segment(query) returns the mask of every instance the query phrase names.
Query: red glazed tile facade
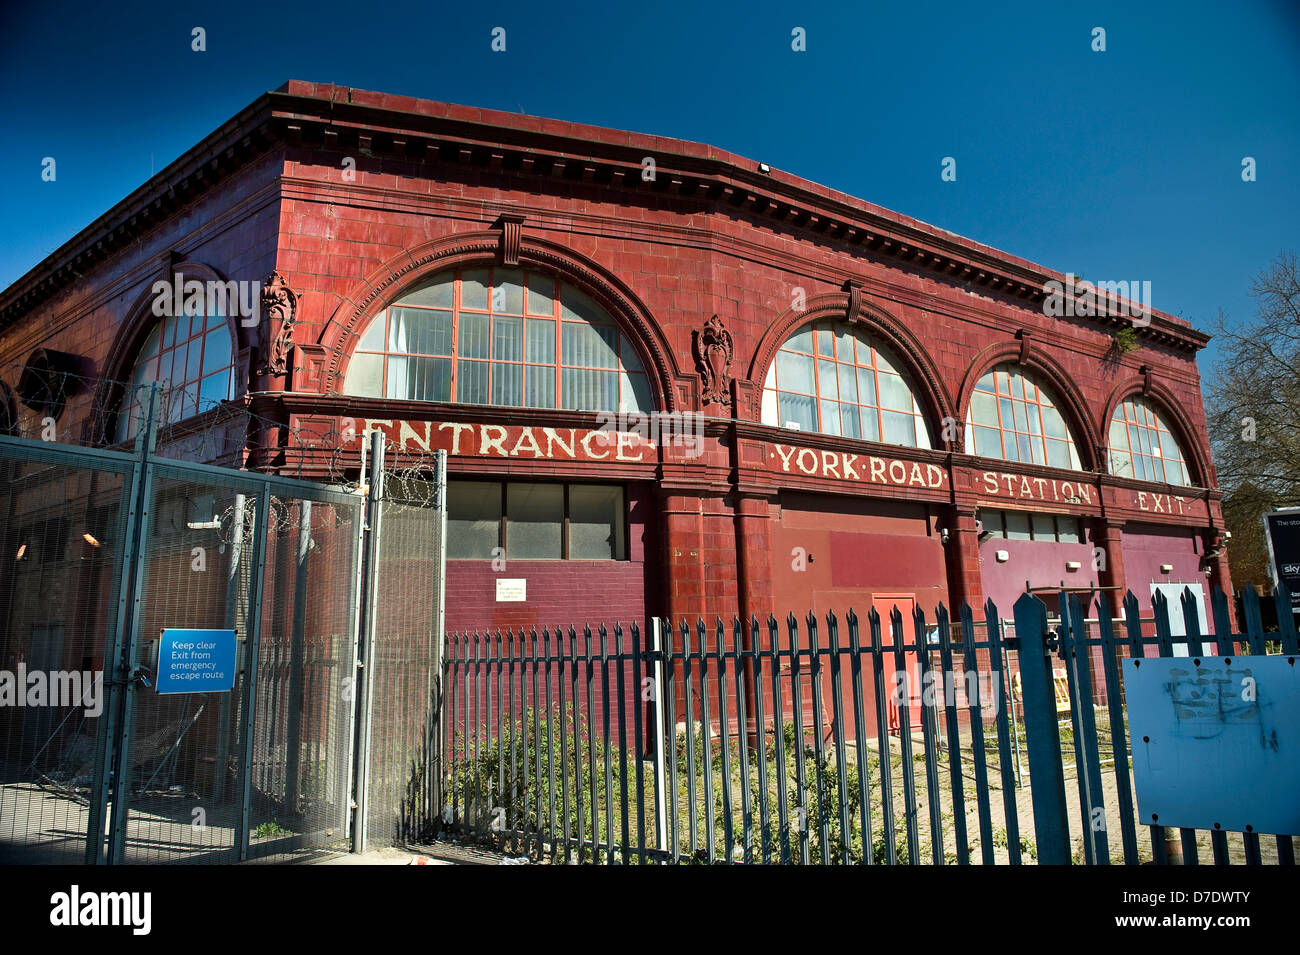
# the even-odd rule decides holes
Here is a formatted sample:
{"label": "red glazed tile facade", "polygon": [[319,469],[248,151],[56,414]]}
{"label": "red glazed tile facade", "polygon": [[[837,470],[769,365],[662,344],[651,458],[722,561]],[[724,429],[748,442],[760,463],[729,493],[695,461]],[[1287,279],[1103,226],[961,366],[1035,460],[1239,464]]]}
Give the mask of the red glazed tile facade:
{"label": "red glazed tile facade", "polygon": [[[1170,531],[1171,561],[1229,590],[1227,559],[1217,555],[1224,526],[1208,444],[1195,354],[1208,338],[1177,318],[1155,311],[1134,352],[1116,355],[1113,335],[1126,318],[1048,318],[1042,286],[1061,274],[757,163],[701,144],[312,83],[291,82],[259,100],[61,248],[0,296],[0,376],[13,389],[17,369],[39,348],[82,356],[106,384],[71,400],[57,427],[82,439],[118,397],[110,381],[126,377],[151,323],[150,287],[178,271],[202,279],[265,281],[275,272],[297,298],[283,371],[263,367],[282,328],[265,315],[237,323],[239,400],[289,427],[249,436],[243,464],[270,468],[290,456],[304,475],[326,477],[330,448],[306,435],[342,430],[342,420],[425,436],[445,424],[595,430],[596,414],[354,398],[341,394],[352,353],[367,322],[405,289],[448,267],[501,264],[557,276],[593,296],[636,342],[661,411],[706,415],[701,453],[662,443],[645,455],[594,454],[578,461],[485,452],[470,439],[450,459],[451,476],[619,482],[634,502],[628,562],[512,566],[504,575],[530,577],[527,603],[496,605],[489,563],[456,562],[447,576],[450,628],[642,620],[651,613],[685,617],[865,610],[876,593],[912,593],[929,616],[938,602],[979,604],[1020,570],[998,564],[978,538],[977,508],[1025,509],[1080,517],[1101,569],[1073,577],[1049,555],[1029,583],[1131,588],[1147,601],[1146,580],[1125,580],[1124,527],[1140,523],[1145,555],[1162,526]],[[954,439],[920,450],[766,426],[759,419],[764,376],[780,345],[802,324],[822,318],[858,323],[904,361],[935,437],[952,418]],[[1082,459],[1078,472],[972,457],[962,437],[971,392],[982,373],[1001,361],[1020,362],[1056,390]],[[1189,459],[1194,487],[1172,489],[1106,474],[1108,422],[1120,400],[1141,393],[1166,413]],[[722,378],[697,359],[696,338],[715,315],[732,343]]]}

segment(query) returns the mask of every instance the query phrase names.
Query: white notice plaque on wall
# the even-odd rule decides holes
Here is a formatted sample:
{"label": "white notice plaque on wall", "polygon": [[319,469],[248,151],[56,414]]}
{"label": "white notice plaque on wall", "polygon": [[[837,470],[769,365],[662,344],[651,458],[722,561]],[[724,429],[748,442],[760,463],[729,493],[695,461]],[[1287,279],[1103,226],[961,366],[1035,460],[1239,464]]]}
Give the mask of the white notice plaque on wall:
{"label": "white notice plaque on wall", "polygon": [[522,602],[526,600],[526,579],[520,578],[496,578],[496,602]]}

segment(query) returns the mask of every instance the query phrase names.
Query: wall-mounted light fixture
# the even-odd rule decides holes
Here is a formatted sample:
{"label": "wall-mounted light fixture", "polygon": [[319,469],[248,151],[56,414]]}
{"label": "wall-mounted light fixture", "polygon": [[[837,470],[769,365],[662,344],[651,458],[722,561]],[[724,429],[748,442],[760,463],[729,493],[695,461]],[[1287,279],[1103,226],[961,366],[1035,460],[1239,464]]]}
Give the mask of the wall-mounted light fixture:
{"label": "wall-mounted light fixture", "polygon": [[995,553],[995,557],[998,563],[1006,563],[1009,559],[1009,552],[1006,550],[997,550]]}
{"label": "wall-mounted light fixture", "polygon": [[1160,565],[1160,569],[1161,573],[1167,574],[1171,573],[1173,569],[1173,565],[1168,563]]}
{"label": "wall-mounted light fixture", "polygon": [[1081,567],[1081,562],[1077,561],[1066,561],[1066,568],[1068,572],[1077,572]]}

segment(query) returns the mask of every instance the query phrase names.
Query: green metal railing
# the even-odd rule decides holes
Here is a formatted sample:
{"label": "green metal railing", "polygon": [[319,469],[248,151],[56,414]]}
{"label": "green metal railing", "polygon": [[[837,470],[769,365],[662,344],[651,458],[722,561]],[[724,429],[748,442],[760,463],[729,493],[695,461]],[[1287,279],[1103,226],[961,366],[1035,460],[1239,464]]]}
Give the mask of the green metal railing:
{"label": "green metal railing", "polygon": [[[1117,829],[1124,863],[1167,862],[1165,832],[1152,825],[1149,848],[1138,841],[1120,663],[1125,656],[1174,653],[1164,596],[1154,597],[1154,628],[1144,628],[1134,594],[1124,599],[1126,637],[1116,638],[1106,595],[1097,592],[1089,621],[1076,594],[1060,594],[1061,622],[1050,625],[1045,603],[1030,594],[1020,598],[1006,632],[991,601],[979,623],[963,604],[954,623],[942,605],[931,621],[922,612],[836,616],[705,623],[654,619],[646,631],[638,623],[450,635],[442,667],[443,706],[436,729],[445,769],[441,830],[541,861],[607,863],[933,864],[1111,862],[1108,833]],[[1211,595],[1218,653],[1263,653],[1270,638],[1294,655],[1297,641],[1288,611],[1279,634],[1264,634],[1254,590],[1245,591],[1245,633],[1232,633],[1224,594]],[[1294,863],[1290,836],[1280,836],[1265,860],[1257,833],[1235,835],[1243,861]],[[1228,833],[1183,831],[1182,858],[1197,862],[1197,841],[1209,838],[1215,863],[1230,861]],[[1182,601],[1191,653],[1202,646],[1191,592]],[[1070,715],[1062,720],[1055,685],[1062,668],[1069,687]],[[1026,749],[1030,771],[1020,785],[1014,752]],[[1062,759],[1063,739],[1075,751],[1073,768]],[[1021,700],[1011,689],[1019,673]]]}

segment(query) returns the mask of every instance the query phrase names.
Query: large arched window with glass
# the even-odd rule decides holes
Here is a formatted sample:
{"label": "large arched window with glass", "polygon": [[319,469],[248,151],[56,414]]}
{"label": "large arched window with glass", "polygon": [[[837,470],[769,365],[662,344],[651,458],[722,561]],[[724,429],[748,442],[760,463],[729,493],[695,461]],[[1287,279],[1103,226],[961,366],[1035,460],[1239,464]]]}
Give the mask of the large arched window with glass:
{"label": "large arched window with glass", "polygon": [[863,330],[843,322],[824,320],[804,325],[785,341],[767,372],[762,403],[762,423],[878,442],[924,448],[931,447],[929,430],[910,379],[894,356]]}
{"label": "large arched window with glass", "polygon": [[125,386],[116,428],[116,441],[125,441],[133,438],[139,430],[142,419],[141,400],[147,400],[147,386],[155,382],[162,383],[164,395],[163,411],[167,422],[174,423],[207,411],[234,397],[234,352],[230,325],[218,300],[205,308],[193,308],[189,313],[162,318],[153,328],[145,341]]}
{"label": "large arched window with glass", "polygon": [[1110,471],[1115,475],[1177,485],[1189,485],[1191,481],[1183,451],[1165,420],[1148,401],[1138,395],[1121,402],[1111,420],[1109,430],[1109,449]]}
{"label": "large arched window with glass", "polygon": [[978,382],[972,395],[967,417],[966,453],[1010,461],[1044,465],[1061,468],[1080,469],[1080,461],[1075,443],[1052,391],[1021,366],[1004,362],[988,372]]}
{"label": "large arched window with glass", "polygon": [[408,292],[374,318],[362,334],[347,371],[344,393],[357,396],[589,411],[648,412],[654,410],[648,376],[629,336],[584,292],[551,276],[505,268],[480,268],[444,272]]}

